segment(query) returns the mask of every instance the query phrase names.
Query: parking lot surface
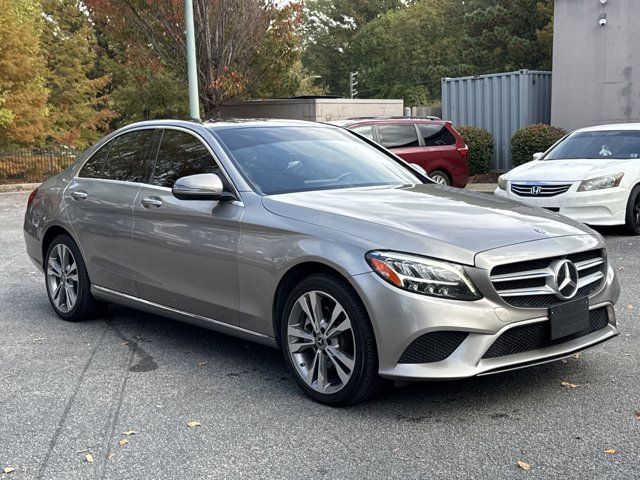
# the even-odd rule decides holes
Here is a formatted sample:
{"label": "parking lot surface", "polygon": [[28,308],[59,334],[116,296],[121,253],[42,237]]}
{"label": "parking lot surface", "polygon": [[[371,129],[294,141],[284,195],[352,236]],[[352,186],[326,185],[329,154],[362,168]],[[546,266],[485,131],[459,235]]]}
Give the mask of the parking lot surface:
{"label": "parking lot surface", "polygon": [[[23,251],[22,222],[27,193],[0,193],[0,479],[329,478],[333,479],[388,478],[602,478],[623,479],[640,478],[640,238],[619,235],[615,230],[604,231],[611,261],[621,280],[622,296],[616,307],[621,336],[567,360],[529,369],[461,381],[421,383],[386,391],[369,403],[346,409],[335,409],[312,403],[298,390],[279,352],[160,317],[112,306],[104,318],[76,324],[63,322],[54,315],[46,296],[43,277]],[[518,460],[529,465],[528,471],[517,465]],[[4,467],[16,469],[8,474],[1,474]]]}

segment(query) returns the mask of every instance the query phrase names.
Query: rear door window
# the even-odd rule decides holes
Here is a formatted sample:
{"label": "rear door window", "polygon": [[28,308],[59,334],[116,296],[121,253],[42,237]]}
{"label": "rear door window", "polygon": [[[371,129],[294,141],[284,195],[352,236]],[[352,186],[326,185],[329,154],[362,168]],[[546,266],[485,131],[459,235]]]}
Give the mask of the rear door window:
{"label": "rear door window", "polygon": [[374,140],[373,128],[372,125],[362,125],[354,127],[351,130],[371,140]]}
{"label": "rear door window", "polygon": [[152,129],[146,129],[144,130],[138,130],[121,135],[112,141],[112,145],[107,160],[104,165],[101,178],[114,180],[134,182],[145,182],[148,176],[148,161],[149,151],[154,141],[156,130]]}
{"label": "rear door window", "polygon": [[453,134],[447,129],[445,125],[431,124],[418,124],[419,130],[422,137],[423,137],[425,146],[440,146],[455,145],[456,140]]}
{"label": "rear door window", "polygon": [[192,134],[179,130],[165,129],[161,141],[156,160],[152,184],[159,186],[171,188],[178,178],[195,174],[208,173],[220,173],[219,168],[210,152],[201,141]]}
{"label": "rear door window", "polygon": [[79,177],[88,178],[100,178],[101,176],[103,166],[108,156],[109,150],[111,146],[111,141],[101,147],[98,151],[94,153],[91,157],[84,165],[78,175]]}
{"label": "rear door window", "polygon": [[413,124],[381,124],[377,126],[380,139],[380,143],[387,148],[402,148],[415,147],[419,146],[419,142],[415,127]]}

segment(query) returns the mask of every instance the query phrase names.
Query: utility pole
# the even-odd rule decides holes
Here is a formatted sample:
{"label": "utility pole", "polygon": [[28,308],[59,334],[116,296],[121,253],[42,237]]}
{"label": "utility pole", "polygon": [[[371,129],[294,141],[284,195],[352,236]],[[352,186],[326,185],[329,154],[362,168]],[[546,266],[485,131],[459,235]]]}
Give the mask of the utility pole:
{"label": "utility pole", "polygon": [[357,72],[350,72],[349,83],[350,98],[352,99],[356,97],[358,93],[358,92],[355,88],[357,85],[356,76],[357,76],[359,72],[355,71]]}
{"label": "utility pole", "polygon": [[193,0],[185,0],[185,14],[186,36],[187,59],[188,77],[189,109],[191,119],[195,121],[200,121],[200,113],[198,93],[198,84],[196,59],[195,36],[193,9]]}

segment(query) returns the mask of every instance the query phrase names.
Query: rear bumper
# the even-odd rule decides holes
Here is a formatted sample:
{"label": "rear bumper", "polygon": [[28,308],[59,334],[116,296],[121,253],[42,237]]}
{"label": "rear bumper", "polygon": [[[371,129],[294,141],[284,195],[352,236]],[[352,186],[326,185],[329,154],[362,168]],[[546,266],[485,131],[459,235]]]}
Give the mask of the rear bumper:
{"label": "rear bumper", "polygon": [[555,209],[561,214],[588,225],[624,225],[629,192],[627,189],[619,187],[585,192],[577,192],[577,183],[565,193],[551,197],[521,197],[510,191],[496,189],[495,195],[527,204],[544,208]]}
{"label": "rear bumper", "polygon": [[27,253],[30,259],[39,270],[43,272],[43,262],[42,249],[41,242],[25,229],[23,232],[24,236],[25,244]]}

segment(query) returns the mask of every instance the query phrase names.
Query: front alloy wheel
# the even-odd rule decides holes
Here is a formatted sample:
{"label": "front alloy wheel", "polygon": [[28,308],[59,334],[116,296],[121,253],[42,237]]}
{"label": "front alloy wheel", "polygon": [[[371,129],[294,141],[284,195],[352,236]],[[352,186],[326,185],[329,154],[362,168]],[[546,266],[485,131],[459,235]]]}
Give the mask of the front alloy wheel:
{"label": "front alloy wheel", "polygon": [[309,276],[292,289],[285,304],[280,323],[280,338],[286,361],[302,390],[315,401],[334,406],[344,406],[358,403],[370,396],[379,384],[377,351],[373,330],[364,305],[352,287],[340,276],[322,273]]}
{"label": "front alloy wheel", "polygon": [[302,294],[296,302],[288,318],[287,340],[289,353],[299,375],[308,386],[319,393],[336,393],[349,383],[354,368],[356,351],[355,340],[351,322],[343,307],[335,298],[324,292],[315,290]]}

